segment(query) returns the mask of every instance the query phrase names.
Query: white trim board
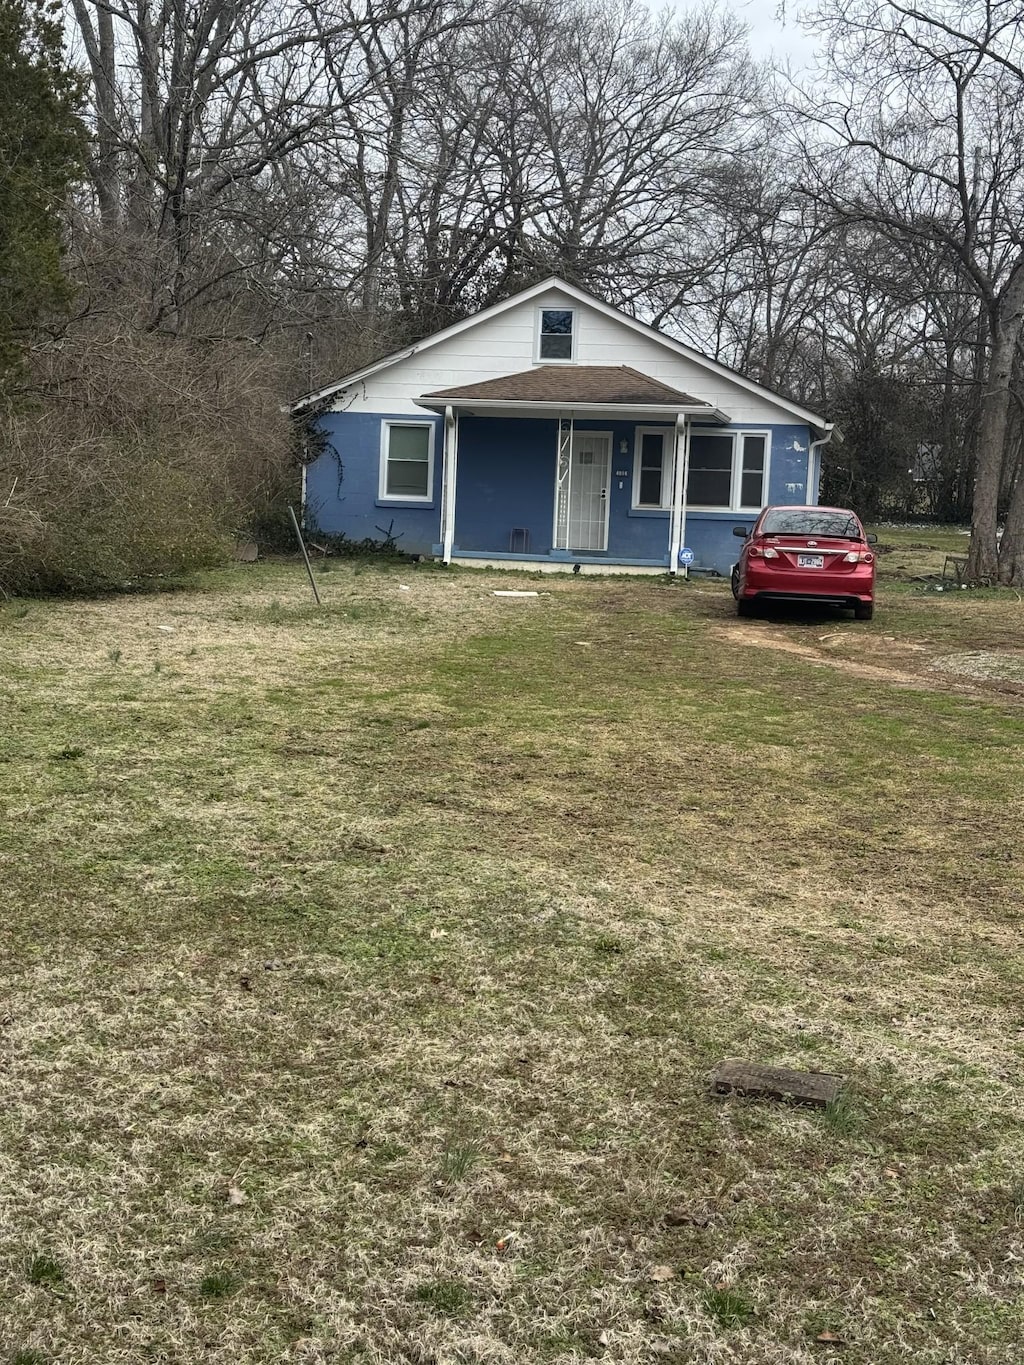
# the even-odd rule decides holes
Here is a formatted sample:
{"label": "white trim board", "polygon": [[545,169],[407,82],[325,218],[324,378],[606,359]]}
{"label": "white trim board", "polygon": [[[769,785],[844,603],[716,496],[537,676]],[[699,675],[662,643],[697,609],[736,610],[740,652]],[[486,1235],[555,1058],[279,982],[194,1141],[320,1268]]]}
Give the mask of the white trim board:
{"label": "white trim board", "polygon": [[[560,560],[527,557],[515,559],[501,558],[499,554],[492,556],[461,556],[454,554],[451,561],[454,566],[482,570],[486,569],[528,573],[574,574],[574,560],[568,556]],[[581,564],[580,574],[608,576],[637,575],[664,576],[667,571],[665,564],[629,565],[608,561],[600,562],[586,561]]]}
{"label": "white trim board", "polygon": [[419,407],[438,412],[449,406],[472,415],[520,417],[542,416],[575,417],[585,420],[615,420],[621,418],[645,418],[656,424],[659,419],[675,422],[677,414],[690,415],[703,421],[727,425],[730,421],[728,414],[708,404],[690,405],[615,404],[538,400],[479,399],[459,398],[429,398],[425,396],[417,402]]}

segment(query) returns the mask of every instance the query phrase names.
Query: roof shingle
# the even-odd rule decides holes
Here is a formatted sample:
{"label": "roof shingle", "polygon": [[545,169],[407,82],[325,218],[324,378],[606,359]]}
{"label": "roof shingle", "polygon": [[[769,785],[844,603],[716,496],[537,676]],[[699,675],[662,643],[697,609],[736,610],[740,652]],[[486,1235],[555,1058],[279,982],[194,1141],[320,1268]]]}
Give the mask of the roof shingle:
{"label": "roof shingle", "polygon": [[563,365],[542,365],[512,375],[428,393],[422,398],[433,400],[467,400],[579,404],[616,406],[633,405],[664,407],[668,409],[711,405],[627,366]]}

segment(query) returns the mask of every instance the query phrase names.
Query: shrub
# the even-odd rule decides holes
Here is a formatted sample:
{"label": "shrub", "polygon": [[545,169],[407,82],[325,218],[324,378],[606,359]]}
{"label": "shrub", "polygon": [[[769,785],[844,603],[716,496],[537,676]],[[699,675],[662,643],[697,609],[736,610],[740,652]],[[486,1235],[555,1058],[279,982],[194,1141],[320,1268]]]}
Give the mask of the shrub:
{"label": "shrub", "polygon": [[285,486],[294,459],[289,417],[282,411],[283,380],[275,358],[251,346],[223,344],[216,348],[129,332],[110,338],[81,336],[37,363],[33,398],[0,420],[0,588],[7,592],[104,591],[149,578],[176,575],[223,560],[236,530],[258,509],[265,511]]}

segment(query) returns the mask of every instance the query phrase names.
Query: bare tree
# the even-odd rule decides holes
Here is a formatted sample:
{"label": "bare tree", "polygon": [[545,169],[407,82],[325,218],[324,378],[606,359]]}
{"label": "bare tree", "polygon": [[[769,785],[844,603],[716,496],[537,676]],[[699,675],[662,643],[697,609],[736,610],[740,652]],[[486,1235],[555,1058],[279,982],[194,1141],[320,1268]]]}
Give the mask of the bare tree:
{"label": "bare tree", "polygon": [[1024,126],[1021,114],[1022,83],[1012,55],[1023,32],[1021,12],[991,0],[943,0],[927,13],[891,0],[826,0],[813,15],[813,26],[829,39],[829,95],[817,90],[796,107],[806,155],[803,191],[848,223],[863,223],[954,267],[961,281],[976,295],[984,324],[987,355],[977,445],[969,571],[974,578],[1020,582],[1024,577],[1024,491],[1020,496],[1020,519],[1011,516],[1001,549],[997,548],[997,515],[1006,448],[1011,371],[1024,324]]}
{"label": "bare tree", "polygon": [[[146,276],[147,327],[176,333],[190,330],[192,312],[233,282],[247,285],[272,263],[285,220],[295,225],[295,165],[309,149],[322,147],[334,122],[367,81],[353,54],[365,56],[374,35],[414,26],[440,8],[434,0],[367,0],[358,8],[344,0],[162,0],[72,0],[74,19],[91,78],[95,142],[91,176],[106,247]],[[340,69],[347,74],[343,82],[331,78]]]}
{"label": "bare tree", "polygon": [[[747,58],[740,27],[709,12],[651,20],[645,11],[618,3],[561,5],[516,1],[492,9],[449,0],[411,23],[360,33],[357,55],[367,86],[341,108],[322,168],[351,225],[360,306],[367,312],[399,310],[412,330],[429,329],[507,293],[538,275],[556,271],[618,299],[639,299],[661,275],[682,280],[687,224],[698,224],[719,167],[753,139],[757,75]],[[337,82],[351,82],[353,54],[331,68]]]}

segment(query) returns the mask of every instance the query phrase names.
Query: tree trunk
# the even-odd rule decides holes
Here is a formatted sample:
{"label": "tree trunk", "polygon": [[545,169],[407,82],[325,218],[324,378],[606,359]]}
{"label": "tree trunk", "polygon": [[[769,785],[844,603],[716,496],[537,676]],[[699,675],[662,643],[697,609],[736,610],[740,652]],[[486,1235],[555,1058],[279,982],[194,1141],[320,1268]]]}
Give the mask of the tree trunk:
{"label": "tree trunk", "polygon": [[1008,457],[1012,456],[1016,469],[1011,499],[999,552],[998,573],[1000,582],[1017,587],[1024,585],[1024,470],[1019,439],[1008,443]]}
{"label": "tree trunk", "polygon": [[971,537],[967,573],[971,581],[986,579],[995,581],[998,573],[998,542],[997,533],[998,505],[1006,437],[1013,360],[1020,329],[1020,319],[1006,318],[1001,307],[991,322],[991,347],[984,391],[982,396],[975,471]]}
{"label": "tree trunk", "polygon": [[1024,328],[1024,257],[1018,262],[1003,295],[1001,310],[1009,352],[1005,360],[1005,399],[1003,405],[1002,437],[1004,469],[1007,485],[1015,472],[1016,477],[1003,536],[998,555],[998,578],[1001,583],[1017,585],[1024,583],[1024,479],[1016,469],[1005,469],[1006,461],[1012,457],[1016,465],[1019,454],[1015,443],[1008,442],[1010,406],[1015,363]]}
{"label": "tree trunk", "polygon": [[90,67],[96,118],[95,152],[90,169],[102,226],[111,233],[119,227],[121,206],[119,191],[120,161],[120,134],[117,115],[116,54],[112,12],[103,5],[96,5],[96,26],[92,23],[87,0],[73,0],[73,9]]}

